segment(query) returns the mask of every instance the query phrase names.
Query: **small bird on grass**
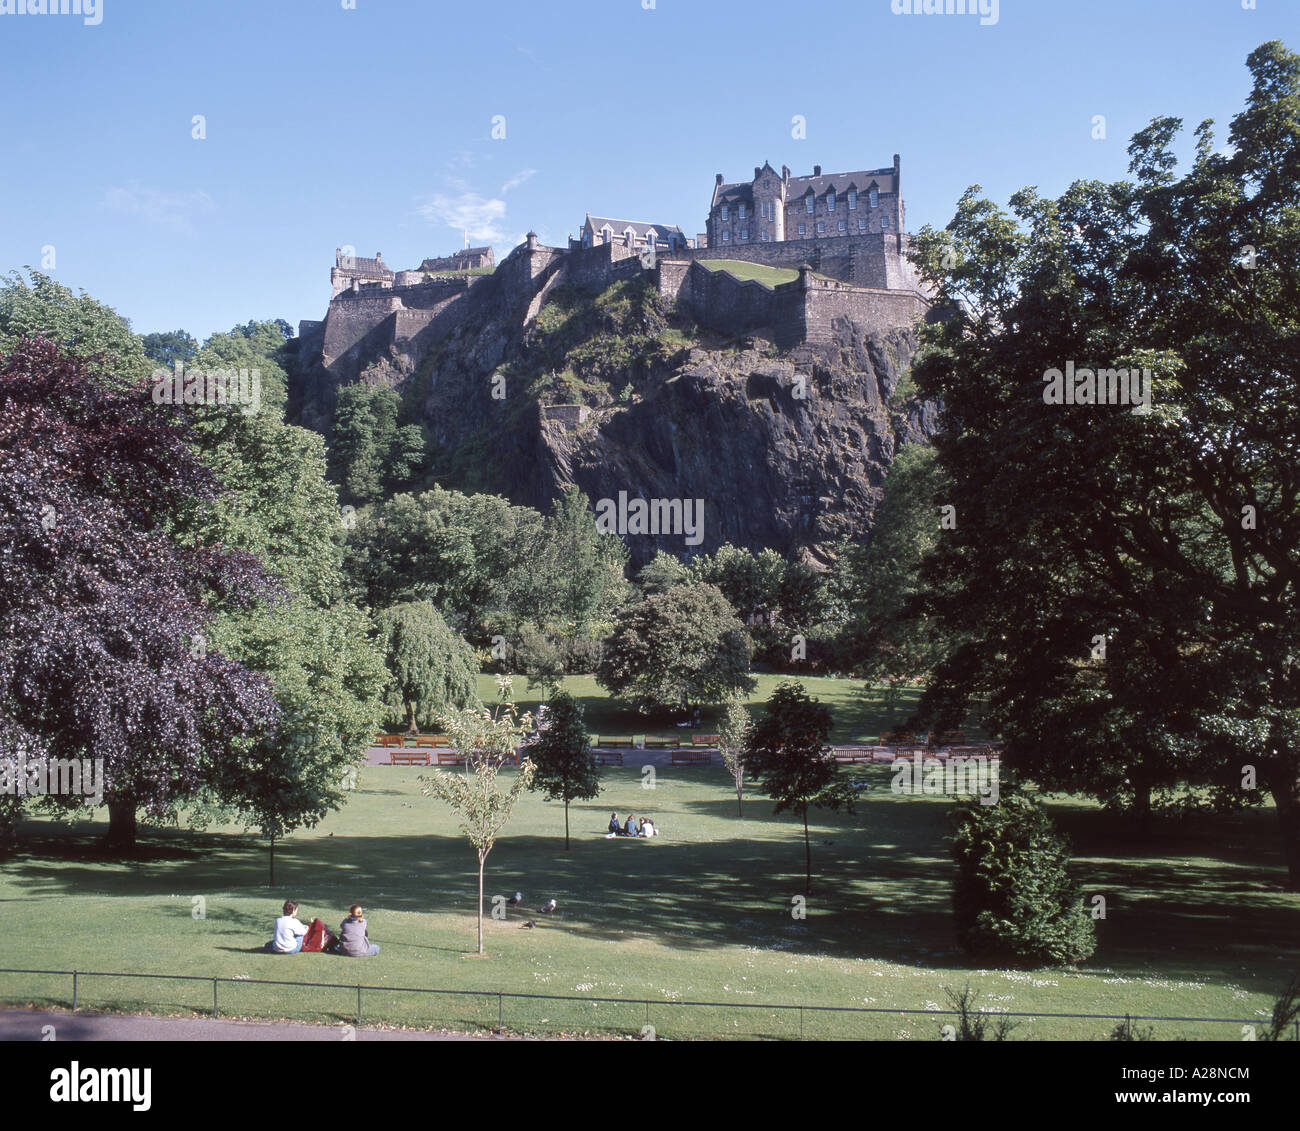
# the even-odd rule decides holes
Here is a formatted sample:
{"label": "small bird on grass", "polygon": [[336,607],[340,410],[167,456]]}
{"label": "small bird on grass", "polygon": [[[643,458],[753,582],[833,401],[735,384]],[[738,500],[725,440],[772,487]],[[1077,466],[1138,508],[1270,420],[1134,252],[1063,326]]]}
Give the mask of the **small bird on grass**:
{"label": "small bird on grass", "polygon": [[522,894],[517,891],[513,896],[506,901],[506,905],[511,907],[518,906],[522,901]]}
{"label": "small bird on grass", "polygon": [[551,914],[557,909],[557,901],[552,897],[541,909],[542,914]]}
{"label": "small bird on grass", "polygon": [[520,925],[525,928],[535,928],[536,924],[535,921],[530,920]]}

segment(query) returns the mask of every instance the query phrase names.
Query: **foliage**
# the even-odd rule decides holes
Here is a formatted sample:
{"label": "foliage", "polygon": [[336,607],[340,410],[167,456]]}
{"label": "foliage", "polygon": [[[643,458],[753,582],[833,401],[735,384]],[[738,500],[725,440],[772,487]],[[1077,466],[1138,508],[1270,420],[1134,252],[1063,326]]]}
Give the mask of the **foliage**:
{"label": "foliage", "polygon": [[529,753],[537,768],[530,788],[544,791],[544,801],[561,800],[565,807],[565,850],[569,849],[569,805],[573,800],[593,800],[600,792],[600,779],[595,757],[583,718],[583,708],[567,692],[559,691],[548,705],[547,719]]}
{"label": "foliage", "polygon": [[719,702],[734,690],[748,691],[755,685],[748,674],[751,646],[733,609],[715,586],[699,583],[678,585],[624,609],[605,648],[597,676],[600,684],[646,713],[654,707]]}
{"label": "foliage", "polygon": [[477,665],[473,649],[449,628],[435,606],[428,602],[404,602],[383,610],[375,616],[379,642],[390,678],[389,705],[402,712],[408,732],[416,732],[419,722],[455,709],[478,706],[476,681]]}
{"label": "foliage", "polygon": [[991,1035],[993,1040],[999,1042],[1005,1040],[1016,1026],[1007,1016],[998,1016],[996,1025],[989,1026],[993,1016],[974,1007],[979,994],[967,983],[959,995],[950,987],[944,987],[944,994],[958,1017],[953,1040],[982,1042],[987,1039],[986,1034]]}
{"label": "foliage", "polygon": [[1021,791],[1004,789],[996,805],[983,805],[977,800],[955,806],[952,851],[957,870],[953,891],[955,927],[959,944],[970,953],[1021,966],[1074,964],[1088,957],[1096,947],[1094,923],[1082,902],[1080,891],[1067,875],[1068,847],[1038,803]]}
{"label": "foliage", "polygon": [[739,814],[743,816],[743,786],[745,774],[745,754],[753,727],[752,719],[743,699],[738,695],[732,695],[725,701],[722,721],[719,726],[718,737],[718,747],[725,766],[734,779]]}
{"label": "foliage", "polygon": [[392,388],[352,384],[339,390],[329,445],[329,464],[331,479],[340,485],[342,497],[349,503],[366,503],[407,486],[422,472],[427,463],[427,440],[422,426],[414,423],[399,426],[400,397]]}

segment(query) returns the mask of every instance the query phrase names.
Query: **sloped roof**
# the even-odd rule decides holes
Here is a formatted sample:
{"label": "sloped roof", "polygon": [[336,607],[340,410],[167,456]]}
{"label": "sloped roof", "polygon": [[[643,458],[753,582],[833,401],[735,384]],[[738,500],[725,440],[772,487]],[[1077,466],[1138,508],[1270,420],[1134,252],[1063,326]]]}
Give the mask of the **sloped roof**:
{"label": "sloped roof", "polygon": [[[787,189],[787,201],[805,197],[810,189],[817,196],[824,195],[832,186],[838,192],[847,192],[850,188],[860,192],[866,192],[874,182],[881,193],[893,193],[897,191],[893,168],[841,172],[810,176],[791,177]],[[716,187],[714,208],[724,204],[733,205],[741,202],[753,204],[753,180],[745,182],[725,183]],[[766,164],[762,171],[772,171]]]}
{"label": "sloped roof", "polygon": [[392,278],[395,274],[380,259],[339,255],[337,259],[337,266],[342,270],[361,275],[371,275],[383,278]]}
{"label": "sloped roof", "polygon": [[645,239],[649,231],[654,230],[657,240],[668,240],[674,235],[684,238],[684,234],[679,226],[647,222],[642,222],[595,216],[587,213],[587,222],[593,231],[599,231],[608,224],[615,235],[621,235],[631,226],[636,237]]}

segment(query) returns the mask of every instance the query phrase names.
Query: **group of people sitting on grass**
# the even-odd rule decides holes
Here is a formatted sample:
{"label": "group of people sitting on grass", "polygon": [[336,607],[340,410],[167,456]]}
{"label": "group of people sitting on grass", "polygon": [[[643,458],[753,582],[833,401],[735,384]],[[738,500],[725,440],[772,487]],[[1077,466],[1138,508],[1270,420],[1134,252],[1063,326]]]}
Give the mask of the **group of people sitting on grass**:
{"label": "group of people sitting on grass", "polygon": [[629,814],[625,824],[620,824],[617,813],[611,813],[610,823],[608,827],[607,839],[618,836],[633,837],[652,837],[658,835],[657,830],[652,820],[647,817],[640,818],[639,823],[633,815]]}
{"label": "group of people sitting on grass", "polygon": [[283,914],[275,920],[274,938],[264,946],[267,952],[275,954],[290,954],[314,950],[354,957],[366,957],[379,955],[380,947],[369,942],[366,922],[360,905],[352,905],[348,916],[341,924],[338,936],[334,936],[319,919],[313,919],[309,927],[297,918],[299,903],[288,899],[283,905]]}

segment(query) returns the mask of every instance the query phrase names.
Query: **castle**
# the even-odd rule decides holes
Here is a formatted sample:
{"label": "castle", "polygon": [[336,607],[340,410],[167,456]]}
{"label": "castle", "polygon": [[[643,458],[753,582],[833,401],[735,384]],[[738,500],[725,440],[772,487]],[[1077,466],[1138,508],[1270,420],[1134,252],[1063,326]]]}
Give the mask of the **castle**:
{"label": "castle", "polygon": [[[929,310],[929,296],[908,259],[897,154],[892,168],[823,176],[818,165],[810,177],[792,177],[786,166],[779,175],[768,164],[756,168],[753,181],[727,184],[717,175],[704,239],[690,241],[677,226],[618,221],[587,214],[579,239],[570,238],[566,247],[545,247],[533,232],[497,266],[491,248],[468,248],[444,258],[425,259],[418,269],[393,272],[378,253],[372,260],[336,252],[329,309],[324,320],[300,322],[301,347],[339,382],[354,381],[371,362],[418,358],[477,312],[508,318],[521,326],[536,315],[554,289],[562,285],[598,292],[618,280],[642,277],[705,327],[727,335],[765,331],[780,348],[830,342],[846,319],[873,333],[909,326]],[[739,260],[792,270],[792,280],[773,286],[707,266],[713,260]]]}

